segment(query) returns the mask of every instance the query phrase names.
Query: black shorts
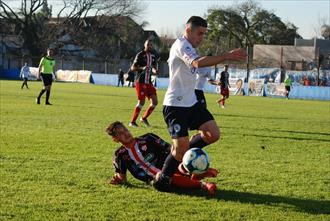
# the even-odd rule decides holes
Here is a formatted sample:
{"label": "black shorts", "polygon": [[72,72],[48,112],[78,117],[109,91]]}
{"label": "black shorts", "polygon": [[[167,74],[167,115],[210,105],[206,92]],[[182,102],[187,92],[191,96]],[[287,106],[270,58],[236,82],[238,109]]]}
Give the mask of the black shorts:
{"label": "black shorts", "polygon": [[190,107],[181,107],[167,106],[163,106],[163,116],[168,128],[168,130],[172,138],[176,138],[189,136],[188,130],[194,130],[199,128],[204,123],[214,119],[211,113],[198,102],[196,104]]}
{"label": "black shorts", "polygon": [[203,90],[201,90],[195,89],[195,94],[198,102],[205,108],[207,108],[206,100],[204,94]]}
{"label": "black shorts", "polygon": [[290,91],[290,86],[285,86],[286,91]]}
{"label": "black shorts", "polygon": [[45,74],[41,73],[41,75],[44,86],[48,86],[52,85],[52,80],[53,82],[52,76],[53,78],[52,74]]}

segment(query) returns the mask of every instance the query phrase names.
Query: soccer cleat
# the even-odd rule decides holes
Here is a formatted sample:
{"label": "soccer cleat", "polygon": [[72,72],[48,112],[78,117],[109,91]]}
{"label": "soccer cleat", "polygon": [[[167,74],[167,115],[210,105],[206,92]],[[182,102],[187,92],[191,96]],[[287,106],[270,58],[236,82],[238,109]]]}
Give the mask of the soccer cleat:
{"label": "soccer cleat", "polygon": [[135,123],[137,122],[130,122],[128,126],[133,127],[137,127],[139,126]]}
{"label": "soccer cleat", "polygon": [[220,106],[222,107],[220,108],[225,109],[225,106],[223,105]]}
{"label": "soccer cleat", "polygon": [[39,104],[40,104],[40,99],[38,98],[36,98],[36,103]]}
{"label": "soccer cleat", "polygon": [[216,195],[217,187],[215,183],[209,182],[204,182],[206,183],[202,183],[202,189],[203,189],[207,191],[209,195],[214,196]]}
{"label": "soccer cleat", "polygon": [[147,120],[147,119],[140,118],[141,123],[143,123],[146,127],[150,127],[151,126]]}
{"label": "soccer cleat", "polygon": [[198,180],[200,180],[206,177],[216,177],[218,174],[218,170],[214,168],[208,168],[208,169],[205,173],[199,174],[193,174],[191,175],[191,179]]}
{"label": "soccer cleat", "polygon": [[53,105],[51,103],[47,102],[46,101],[45,105]]}

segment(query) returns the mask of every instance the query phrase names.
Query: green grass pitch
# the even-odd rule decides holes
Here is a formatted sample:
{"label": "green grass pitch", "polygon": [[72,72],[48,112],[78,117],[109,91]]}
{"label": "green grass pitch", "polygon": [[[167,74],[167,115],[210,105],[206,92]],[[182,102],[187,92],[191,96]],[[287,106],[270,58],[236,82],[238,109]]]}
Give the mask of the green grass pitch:
{"label": "green grass pitch", "polygon": [[[54,104],[50,106],[44,105],[44,96],[41,105],[35,104],[35,99],[41,88],[41,82],[29,82],[30,90],[20,90],[21,82],[0,80],[1,101],[0,183],[0,220],[188,220],[330,220],[330,101],[289,100],[259,97],[243,97],[233,96],[228,100],[226,109],[219,108],[215,102],[219,95],[213,94],[206,94],[208,106],[221,129],[221,140],[205,148],[211,159],[211,166],[219,169],[219,176],[208,180],[217,183],[219,191],[214,199],[199,191],[190,191],[170,193],[161,193],[128,175],[129,186],[114,186],[107,184],[107,180],[113,175],[112,156],[118,146],[105,134],[105,129],[110,122],[117,120],[128,123],[136,102],[135,90],[131,88],[121,88],[88,84],[54,83],[50,101]],[[149,121],[154,126],[150,129],[144,127],[130,129],[136,137],[147,132],[153,132],[170,142],[166,127],[162,117],[162,102],[165,90],[158,90],[159,104]]]}

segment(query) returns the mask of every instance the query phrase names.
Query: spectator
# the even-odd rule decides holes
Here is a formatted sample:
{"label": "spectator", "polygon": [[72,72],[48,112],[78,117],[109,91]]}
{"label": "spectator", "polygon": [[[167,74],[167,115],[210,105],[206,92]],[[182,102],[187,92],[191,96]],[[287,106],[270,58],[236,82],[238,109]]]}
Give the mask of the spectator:
{"label": "spectator", "polygon": [[127,77],[126,81],[128,81],[128,86],[129,88],[132,82],[132,87],[134,87],[134,80],[135,76],[134,71],[133,72],[130,68],[127,73],[128,77]]}
{"label": "spectator", "polygon": [[121,68],[120,70],[119,68],[118,79],[117,87],[119,87],[120,83],[123,88],[124,83],[124,73]]}

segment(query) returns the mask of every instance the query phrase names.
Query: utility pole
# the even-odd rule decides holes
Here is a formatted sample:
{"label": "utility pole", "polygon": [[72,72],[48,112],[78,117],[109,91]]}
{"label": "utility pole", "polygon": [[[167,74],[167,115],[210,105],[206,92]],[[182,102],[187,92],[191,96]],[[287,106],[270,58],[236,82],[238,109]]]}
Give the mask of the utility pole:
{"label": "utility pole", "polygon": [[246,67],[247,72],[247,76],[245,80],[245,82],[248,82],[250,71],[249,63],[250,63],[249,47],[250,46],[247,46],[246,50],[247,54]]}

